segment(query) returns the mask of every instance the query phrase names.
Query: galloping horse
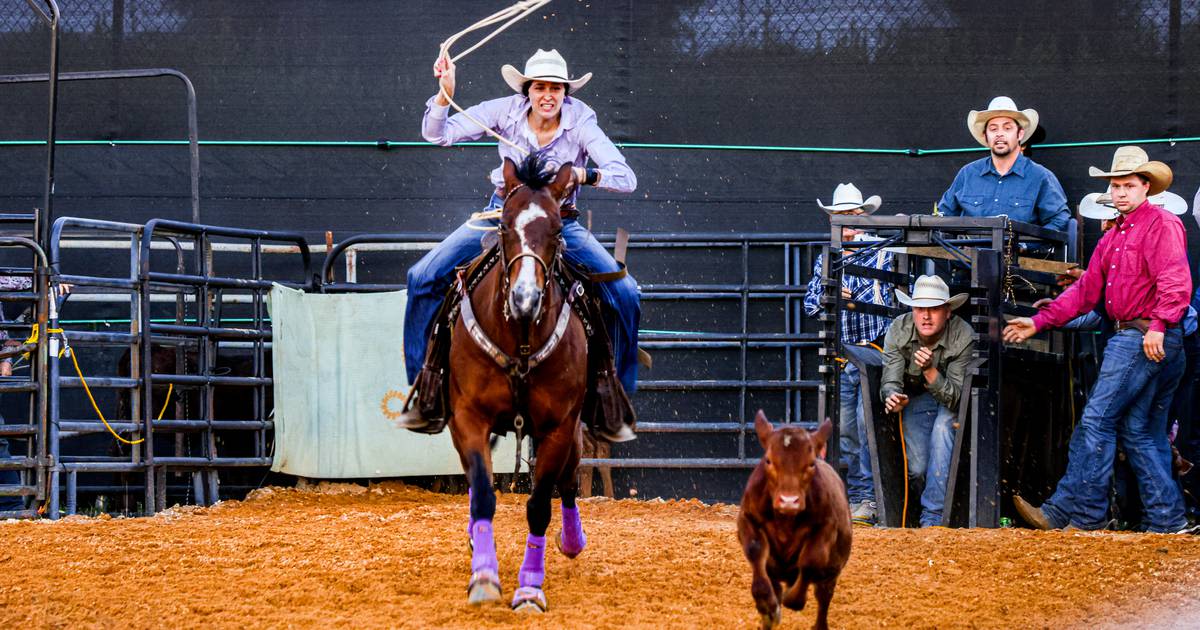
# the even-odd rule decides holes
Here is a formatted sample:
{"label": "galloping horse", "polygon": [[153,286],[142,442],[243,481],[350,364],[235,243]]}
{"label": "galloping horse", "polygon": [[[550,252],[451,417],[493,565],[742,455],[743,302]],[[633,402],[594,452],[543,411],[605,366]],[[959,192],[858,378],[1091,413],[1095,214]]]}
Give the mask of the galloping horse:
{"label": "galloping horse", "polygon": [[512,604],[514,610],[544,611],[547,606],[543,590],[545,534],[551,515],[551,496],[557,486],[562,500],[562,530],[557,547],[569,558],[575,558],[587,543],[575,502],[582,435],[580,417],[587,381],[587,340],[579,317],[573,316],[571,302],[583,293],[578,282],[565,291],[557,281],[562,249],[560,206],[574,186],[570,162],[554,173],[543,171],[543,164],[535,154],[518,165],[504,160],[505,198],[499,228],[500,258],[473,287],[460,275],[461,312],[453,331],[450,354],[451,435],[470,483],[470,534],[473,552],[468,601],[474,605],[502,598],[492,525],[495,509],[489,436],[514,430],[531,436],[535,457],[532,493],[527,502],[528,535],[525,554]]}

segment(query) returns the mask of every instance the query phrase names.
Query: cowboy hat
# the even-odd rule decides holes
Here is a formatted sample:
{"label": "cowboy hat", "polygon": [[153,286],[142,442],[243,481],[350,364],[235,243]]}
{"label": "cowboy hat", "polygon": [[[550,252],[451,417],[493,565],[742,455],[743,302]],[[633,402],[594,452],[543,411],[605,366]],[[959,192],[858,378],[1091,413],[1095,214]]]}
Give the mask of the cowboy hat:
{"label": "cowboy hat", "polygon": [[826,205],[818,198],[817,205],[829,213],[840,213],[852,211],[861,208],[865,214],[872,214],[880,207],[882,200],[880,196],[874,195],[864,201],[862,194],[853,183],[839,183],[833,194],[831,205]]}
{"label": "cowboy hat", "polygon": [[[1080,215],[1086,218],[1101,220],[1114,220],[1120,213],[1112,203],[1111,194],[1107,193],[1092,193],[1084,197],[1079,204]],[[1167,191],[1147,198],[1151,203],[1162,208],[1175,215],[1182,215],[1187,213],[1188,207],[1186,200],[1174,193]]]}
{"label": "cowboy hat", "polygon": [[524,73],[519,71],[513,66],[506,63],[501,69],[502,76],[507,84],[516,92],[521,93],[526,82],[531,81],[546,81],[567,84],[571,92],[579,90],[593,77],[591,72],[574,79],[569,79],[566,61],[556,49],[548,51],[539,49],[526,61]]}
{"label": "cowboy hat", "polygon": [[998,117],[1007,117],[1013,119],[1025,132],[1022,144],[1027,143],[1032,137],[1034,132],[1037,128],[1039,120],[1038,112],[1033,109],[1018,110],[1013,100],[1006,96],[998,96],[993,98],[986,109],[982,111],[973,110],[969,112],[967,119],[968,128],[975,139],[983,146],[988,146],[984,131],[988,122],[992,119]]}
{"label": "cowboy hat", "polygon": [[960,293],[950,297],[949,289],[945,282],[937,275],[922,275],[915,282],[911,297],[899,289],[895,291],[897,299],[906,306],[929,308],[949,304],[952,311],[964,303],[969,296],[965,293]]}
{"label": "cowboy hat", "polygon": [[1099,220],[1112,220],[1119,216],[1119,212],[1115,206],[1111,205],[1111,196],[1107,193],[1090,193],[1081,200],[1078,206],[1079,214],[1085,218]]}
{"label": "cowboy hat", "polygon": [[1148,196],[1153,196],[1165,191],[1173,181],[1173,174],[1171,168],[1165,163],[1158,161],[1150,161],[1146,152],[1138,146],[1122,146],[1115,151],[1110,170],[1106,171],[1094,166],[1089,167],[1089,173],[1090,177],[1107,179],[1132,175],[1142,175],[1150,181]]}

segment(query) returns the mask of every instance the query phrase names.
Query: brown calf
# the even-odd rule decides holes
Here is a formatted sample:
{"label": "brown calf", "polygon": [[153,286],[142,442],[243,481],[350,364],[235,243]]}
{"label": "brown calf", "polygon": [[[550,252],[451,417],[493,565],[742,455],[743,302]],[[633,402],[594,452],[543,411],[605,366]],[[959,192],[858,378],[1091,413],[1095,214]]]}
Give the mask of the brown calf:
{"label": "brown calf", "polygon": [[794,610],[804,609],[809,583],[813,584],[818,607],[815,629],[826,629],[828,612],[838,576],[849,558],[851,543],[851,518],[844,487],[838,473],[818,456],[823,450],[832,430],[830,420],[825,420],[814,434],[793,425],[775,430],[760,409],[756,415],[755,428],[765,453],[752,473],[743,496],[738,521],[738,537],[753,573],[751,590],[764,628],[771,628],[781,620],[781,605]]}

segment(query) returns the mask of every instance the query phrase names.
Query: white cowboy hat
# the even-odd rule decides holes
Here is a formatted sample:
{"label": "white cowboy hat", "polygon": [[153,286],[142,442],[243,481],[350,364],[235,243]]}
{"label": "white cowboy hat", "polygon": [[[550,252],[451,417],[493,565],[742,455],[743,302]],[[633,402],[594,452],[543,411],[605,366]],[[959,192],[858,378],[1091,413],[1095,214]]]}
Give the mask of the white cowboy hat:
{"label": "white cowboy hat", "polygon": [[862,194],[853,183],[839,183],[833,194],[831,205],[826,205],[818,198],[817,205],[829,213],[839,213],[852,211],[861,208],[865,214],[872,214],[880,207],[882,200],[880,196],[874,195],[864,201]]}
{"label": "white cowboy hat", "polygon": [[583,87],[593,77],[591,72],[574,79],[570,80],[566,61],[556,49],[548,51],[539,49],[526,61],[524,73],[520,72],[513,66],[506,63],[501,69],[501,74],[507,84],[516,92],[521,93],[524,83],[528,81],[546,81],[567,84],[572,94]]}
{"label": "white cowboy hat", "polygon": [[[1111,194],[1107,193],[1092,193],[1084,197],[1079,204],[1080,215],[1086,218],[1101,220],[1114,220],[1120,213],[1112,202]],[[1161,207],[1175,215],[1182,215],[1187,213],[1188,207],[1186,200],[1174,193],[1167,191],[1147,198],[1153,204]]]}
{"label": "white cowboy hat", "polygon": [[1099,220],[1112,220],[1119,216],[1119,212],[1116,207],[1111,205],[1111,196],[1107,193],[1090,193],[1083,198],[1078,205],[1078,209],[1081,216],[1085,218]]}
{"label": "white cowboy hat", "polygon": [[1018,110],[1013,100],[1006,96],[998,96],[993,98],[986,109],[982,111],[971,110],[967,118],[968,129],[978,142],[984,146],[988,146],[984,131],[988,122],[993,118],[1000,117],[1008,117],[1017,122],[1020,127],[1024,129],[1024,137],[1021,144],[1026,144],[1032,137],[1039,123],[1039,116],[1037,111],[1033,109]]}
{"label": "white cowboy hat", "polygon": [[929,308],[949,304],[952,311],[964,303],[969,296],[964,292],[950,297],[949,289],[945,282],[937,275],[923,275],[916,280],[911,297],[899,289],[895,291],[897,299],[903,304],[908,306]]}
{"label": "white cowboy hat", "polygon": [[1167,164],[1159,161],[1151,161],[1146,153],[1142,148],[1135,146],[1122,146],[1115,151],[1110,169],[1106,171],[1094,166],[1089,167],[1089,173],[1090,177],[1107,179],[1132,175],[1141,175],[1150,180],[1148,196],[1153,196],[1165,191],[1171,184],[1173,180],[1173,172]]}

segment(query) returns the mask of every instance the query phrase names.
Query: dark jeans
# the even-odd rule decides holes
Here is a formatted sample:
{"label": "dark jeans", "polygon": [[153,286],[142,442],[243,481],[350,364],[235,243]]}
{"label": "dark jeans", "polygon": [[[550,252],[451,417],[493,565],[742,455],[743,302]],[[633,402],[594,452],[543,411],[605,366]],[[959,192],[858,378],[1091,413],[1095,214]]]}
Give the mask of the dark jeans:
{"label": "dark jeans", "polygon": [[[1186,359],[1186,368],[1171,405],[1171,418],[1179,424],[1174,443],[1181,456],[1195,464],[1200,464],[1200,425],[1195,416],[1200,410],[1196,403],[1197,386],[1200,382],[1200,331],[1184,338],[1184,348]],[[1200,515],[1200,466],[1179,480],[1188,512],[1193,516]]]}
{"label": "dark jeans", "polygon": [[[0,496],[0,511],[20,510],[24,509],[23,500],[19,497],[6,497]],[[16,471],[8,470],[0,471],[0,486],[14,486],[20,484],[20,474]],[[0,460],[6,460],[11,457],[9,450],[9,443],[6,439],[0,438]],[[4,423],[3,418],[0,416],[0,424]]]}
{"label": "dark jeans", "polygon": [[1178,531],[1186,524],[1180,492],[1171,475],[1170,445],[1166,433],[1169,405],[1185,367],[1182,337],[1178,329],[1167,330],[1164,343],[1166,358],[1158,363],[1147,360],[1142,350],[1143,335],[1135,330],[1121,330],[1108,341],[1099,375],[1081,419],[1071,438],[1067,471],[1053,494],[1041,507],[1053,527],[1073,525],[1082,529],[1097,529],[1106,525],[1109,503],[1109,490],[1118,438],[1136,474],[1140,494],[1146,510],[1145,526],[1152,532]]}

